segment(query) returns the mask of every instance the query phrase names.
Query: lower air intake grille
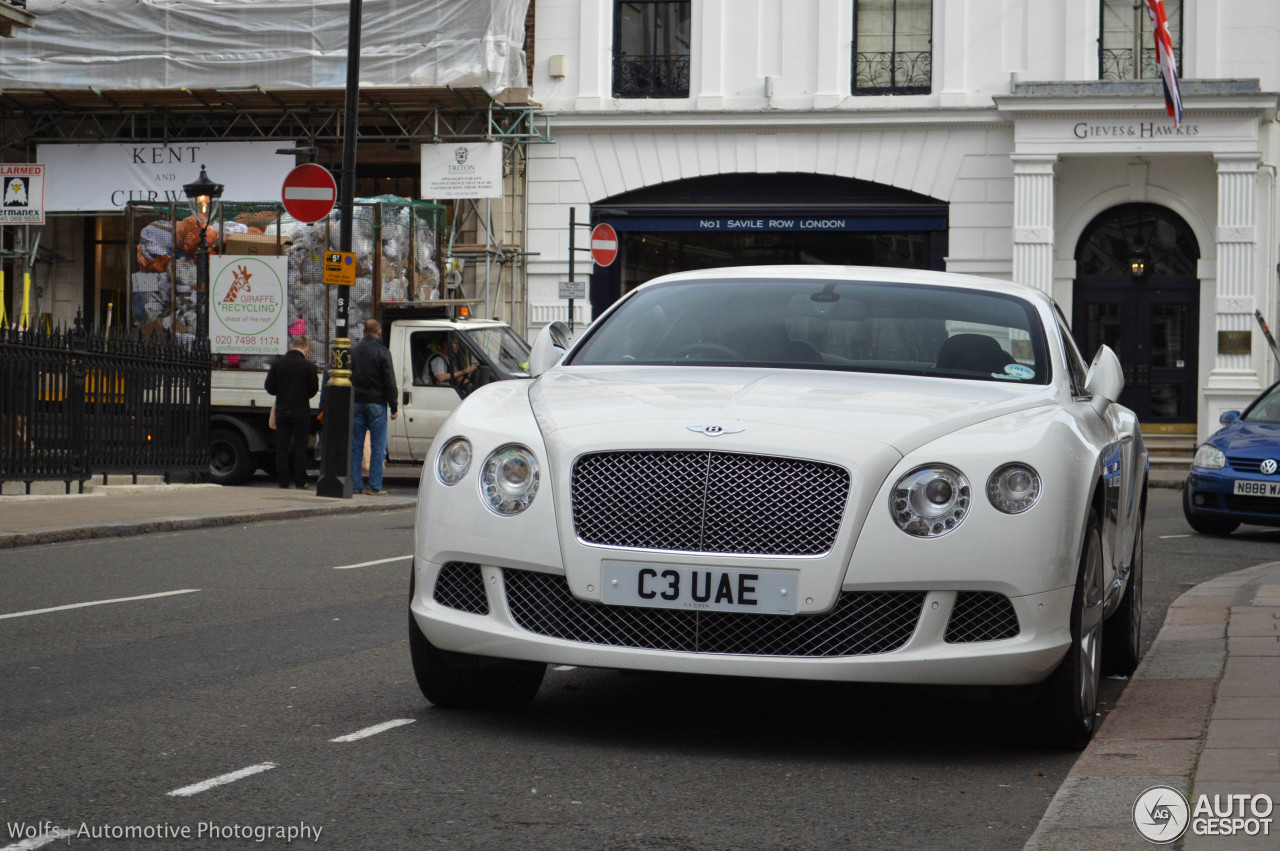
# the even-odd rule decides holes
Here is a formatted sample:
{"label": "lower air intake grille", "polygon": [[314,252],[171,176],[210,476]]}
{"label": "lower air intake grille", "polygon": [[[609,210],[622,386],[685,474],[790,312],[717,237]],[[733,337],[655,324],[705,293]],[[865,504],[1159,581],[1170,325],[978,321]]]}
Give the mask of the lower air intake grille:
{"label": "lower air intake grille", "polygon": [[781,615],[713,612],[619,606],[579,600],[572,595],[563,576],[505,569],[504,582],[512,616],[519,627],[539,635],[590,644],[699,653],[799,657],[838,657],[886,653],[904,646],[915,631],[925,596],[924,592],[877,592],[841,593],[833,610],[815,615]]}
{"label": "lower air intake grille", "polygon": [[950,643],[962,643],[1006,639],[1016,637],[1020,632],[1019,622],[1011,602],[1005,595],[991,592],[971,592],[958,592],[945,634],[945,642]]}
{"label": "lower air intake grille", "polygon": [[434,601],[444,606],[475,614],[489,614],[489,607],[479,564],[460,562],[449,562],[443,565],[436,581],[433,597]]}

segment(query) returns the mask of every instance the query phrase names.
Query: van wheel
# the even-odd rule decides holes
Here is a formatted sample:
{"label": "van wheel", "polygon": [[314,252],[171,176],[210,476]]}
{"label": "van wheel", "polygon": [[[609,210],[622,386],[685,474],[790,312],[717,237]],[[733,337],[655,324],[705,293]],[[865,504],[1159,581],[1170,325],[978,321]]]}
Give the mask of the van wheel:
{"label": "van wheel", "polygon": [[1051,744],[1071,750],[1079,750],[1086,746],[1096,731],[1098,695],[1101,677],[1101,657],[1105,597],[1102,587],[1102,559],[1100,525],[1096,512],[1090,510],[1086,524],[1070,619],[1070,646],[1058,667],[1045,683],[1038,706],[1046,736]]}
{"label": "van wheel", "polygon": [[427,700],[439,707],[450,708],[511,710],[521,708],[531,702],[541,685],[545,672],[546,664],[484,657],[458,653],[446,653],[433,646],[424,635],[410,611],[409,616],[409,644],[415,676],[420,689]]}
{"label": "van wheel", "polygon": [[246,481],[252,474],[255,468],[254,460],[243,437],[236,431],[229,429],[217,429],[210,433],[210,458],[208,478],[211,482],[222,485],[235,485]]}

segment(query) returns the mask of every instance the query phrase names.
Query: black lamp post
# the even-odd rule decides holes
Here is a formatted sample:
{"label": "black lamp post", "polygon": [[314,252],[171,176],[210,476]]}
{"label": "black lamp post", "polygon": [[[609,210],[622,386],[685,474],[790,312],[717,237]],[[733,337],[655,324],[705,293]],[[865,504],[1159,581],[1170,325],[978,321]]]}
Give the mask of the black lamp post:
{"label": "black lamp post", "polygon": [[199,228],[198,234],[199,238],[197,252],[197,317],[196,340],[207,342],[209,337],[209,257],[207,242],[207,230],[210,220],[217,215],[224,186],[211,181],[202,163],[199,178],[194,182],[184,185],[184,191],[188,199],[191,210]]}

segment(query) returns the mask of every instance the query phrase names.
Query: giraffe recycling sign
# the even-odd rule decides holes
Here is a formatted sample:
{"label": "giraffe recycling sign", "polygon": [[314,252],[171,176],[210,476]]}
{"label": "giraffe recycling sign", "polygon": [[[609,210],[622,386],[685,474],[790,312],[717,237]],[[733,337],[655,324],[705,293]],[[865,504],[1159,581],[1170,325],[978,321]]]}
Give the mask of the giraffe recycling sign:
{"label": "giraffe recycling sign", "polygon": [[211,349],[215,353],[251,355],[283,355],[287,348],[287,257],[263,256],[216,256],[210,258],[210,292],[209,305]]}

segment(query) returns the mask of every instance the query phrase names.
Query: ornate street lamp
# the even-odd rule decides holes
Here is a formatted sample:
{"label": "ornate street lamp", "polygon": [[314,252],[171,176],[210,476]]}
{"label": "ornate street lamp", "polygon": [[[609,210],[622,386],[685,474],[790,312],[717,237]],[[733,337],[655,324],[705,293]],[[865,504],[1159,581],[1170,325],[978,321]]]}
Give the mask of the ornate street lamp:
{"label": "ornate street lamp", "polygon": [[208,342],[209,333],[209,254],[206,240],[209,222],[217,215],[224,186],[211,180],[202,163],[199,177],[195,182],[184,184],[184,191],[188,199],[190,208],[198,226],[197,269],[197,318],[196,339]]}

